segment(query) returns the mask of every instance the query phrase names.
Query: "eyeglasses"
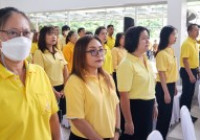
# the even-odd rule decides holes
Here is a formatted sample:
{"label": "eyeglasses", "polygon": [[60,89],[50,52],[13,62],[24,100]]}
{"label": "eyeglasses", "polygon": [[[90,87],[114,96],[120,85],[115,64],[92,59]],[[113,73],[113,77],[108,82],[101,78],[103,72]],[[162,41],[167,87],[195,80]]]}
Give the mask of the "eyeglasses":
{"label": "eyeglasses", "polygon": [[107,50],[105,49],[101,49],[97,50],[90,50],[85,52],[88,53],[89,53],[93,56],[101,55],[106,54]]}
{"label": "eyeglasses", "polygon": [[7,30],[0,30],[0,32],[2,32],[6,33],[9,38],[14,38],[18,37],[22,35],[25,37],[30,38],[33,33],[32,31],[24,30],[25,31],[20,31],[13,29],[9,29]]}

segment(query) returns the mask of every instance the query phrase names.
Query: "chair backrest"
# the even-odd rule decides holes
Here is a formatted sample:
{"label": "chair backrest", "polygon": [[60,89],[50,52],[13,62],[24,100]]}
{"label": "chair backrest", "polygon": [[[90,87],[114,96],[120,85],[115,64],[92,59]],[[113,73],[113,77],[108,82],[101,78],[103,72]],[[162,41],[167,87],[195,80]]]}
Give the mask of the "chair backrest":
{"label": "chair backrest", "polygon": [[181,109],[180,113],[181,119],[181,124],[183,136],[183,140],[196,140],[196,137],[193,123],[191,117],[190,113],[187,107],[186,106],[182,106]]}
{"label": "chair backrest", "polygon": [[160,132],[156,130],[155,130],[151,132],[148,137],[147,140],[163,140],[163,138]]}

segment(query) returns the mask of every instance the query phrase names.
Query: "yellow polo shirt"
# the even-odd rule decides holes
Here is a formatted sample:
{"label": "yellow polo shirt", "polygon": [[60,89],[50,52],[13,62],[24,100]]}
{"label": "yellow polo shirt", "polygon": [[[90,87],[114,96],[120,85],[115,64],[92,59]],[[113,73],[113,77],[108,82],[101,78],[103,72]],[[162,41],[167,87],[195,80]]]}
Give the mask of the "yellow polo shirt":
{"label": "yellow polo shirt", "polygon": [[63,51],[63,49],[66,45],[66,37],[62,36],[60,37],[59,38],[58,45],[58,49],[62,51]]}
{"label": "yellow polo shirt", "polygon": [[35,52],[38,48],[38,44],[35,42],[33,42],[31,48],[31,54],[34,54]]}
{"label": "yellow polo shirt", "polygon": [[183,60],[183,58],[188,58],[188,61],[191,69],[193,69],[199,67],[199,48],[196,40],[191,39],[193,38],[188,37],[183,43],[181,47],[180,62],[180,66],[183,67],[184,67]]}
{"label": "yellow polo shirt", "polygon": [[113,72],[112,56],[112,54],[110,49],[105,43],[104,45],[104,49],[106,49],[105,59],[104,62],[103,66],[102,66],[104,70],[110,74],[114,73]]}
{"label": "yellow polo shirt", "polygon": [[127,51],[123,48],[115,47],[111,50],[112,56],[113,66],[114,70],[116,70],[122,59],[126,57]]}
{"label": "yellow polo shirt", "polygon": [[[116,120],[116,107],[119,102],[118,98],[116,94],[114,83],[111,77],[110,75],[110,77],[111,83],[112,81],[113,88],[108,89],[108,86],[103,76],[100,75],[99,78],[95,76],[90,75],[86,75],[86,82],[85,82],[77,76],[73,74],[74,75],[71,75],[66,84],[65,89],[65,93],[67,101],[67,118],[72,119],[74,118],[85,119],[99,135],[103,138],[110,138],[114,136]],[[85,137],[71,122],[71,131],[76,135],[80,137],[85,138]]]}
{"label": "yellow polo shirt", "polygon": [[127,53],[127,57],[125,59],[118,67],[117,72],[117,76],[118,90],[121,92],[128,92],[129,94],[129,98],[132,99],[138,99],[147,100],[154,99],[155,97],[155,83],[154,74],[150,63],[144,55],[144,59],[147,65],[147,69],[142,61],[137,57],[129,53]]}
{"label": "yellow polo shirt", "polygon": [[69,73],[71,73],[73,64],[73,61],[74,47],[76,45],[70,42],[66,43],[68,44],[63,48],[63,54],[65,58],[65,59],[68,63],[68,65],[67,65]]}
{"label": "yellow polo shirt", "polygon": [[57,113],[58,109],[57,103],[53,92],[52,87],[46,74],[42,68],[36,65],[25,63],[26,71],[26,85],[24,86],[20,79],[18,75],[16,75],[9,71],[0,63],[0,89],[1,87],[0,96],[0,105],[1,103],[0,110],[1,113],[0,118],[0,139],[5,140],[52,140],[51,134],[50,123],[49,123],[51,115]]}
{"label": "yellow polo shirt", "polygon": [[41,50],[36,50],[35,54],[34,55],[34,63],[39,65],[44,69],[48,76],[53,87],[54,86],[58,86],[64,84],[64,75],[63,77],[64,66],[68,64],[67,63],[65,60],[63,55],[61,51],[56,49],[57,52],[54,55],[54,56],[47,50],[45,50],[43,54]]}
{"label": "yellow polo shirt", "polygon": [[106,43],[109,48],[112,49],[114,47],[115,43],[115,38],[113,37],[107,36],[107,43]]}
{"label": "yellow polo shirt", "polygon": [[[166,78],[166,83],[173,83],[177,81],[178,79],[178,73],[177,62],[173,48],[169,47],[165,49],[160,51],[157,55],[156,58],[156,66],[158,71],[160,71],[165,72]],[[158,73],[157,75],[157,81],[161,82],[160,81],[160,77]]]}

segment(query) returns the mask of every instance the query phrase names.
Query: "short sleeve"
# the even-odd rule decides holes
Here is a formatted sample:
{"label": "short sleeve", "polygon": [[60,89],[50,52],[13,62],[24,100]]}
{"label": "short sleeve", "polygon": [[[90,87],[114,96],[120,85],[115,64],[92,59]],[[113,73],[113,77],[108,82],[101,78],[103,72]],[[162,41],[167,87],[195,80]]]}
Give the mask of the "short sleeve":
{"label": "short sleeve", "polygon": [[168,60],[166,54],[162,51],[158,53],[156,57],[156,67],[158,71],[167,71],[168,65]]}
{"label": "short sleeve", "polygon": [[81,79],[74,75],[71,75],[67,82],[65,87],[64,90],[67,102],[67,106],[66,104],[67,110],[67,118],[71,119],[74,118],[81,118],[83,119],[85,117],[84,106],[85,97],[84,92],[83,84],[84,84],[81,80]]}
{"label": "short sleeve", "polygon": [[117,86],[119,91],[122,92],[127,92],[131,90],[133,78],[133,66],[131,65],[131,61],[130,63],[126,58],[118,67],[117,72]]}
{"label": "short sleeve", "polygon": [[34,54],[33,60],[34,64],[36,64],[42,67],[43,69],[44,67],[44,63],[43,56],[41,55],[43,55],[41,51],[40,50],[36,50]]}
{"label": "short sleeve", "polygon": [[188,58],[190,56],[190,52],[189,45],[190,44],[184,43],[181,48],[181,58],[183,59],[184,58]]}
{"label": "short sleeve", "polygon": [[59,53],[63,61],[64,65],[67,65],[68,64],[64,57],[63,52],[59,50]]}

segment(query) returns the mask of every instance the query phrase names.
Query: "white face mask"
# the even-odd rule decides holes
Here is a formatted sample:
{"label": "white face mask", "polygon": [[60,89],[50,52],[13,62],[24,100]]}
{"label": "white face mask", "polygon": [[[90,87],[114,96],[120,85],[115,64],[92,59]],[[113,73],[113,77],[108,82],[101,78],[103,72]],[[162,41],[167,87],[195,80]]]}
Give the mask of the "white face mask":
{"label": "white face mask", "polygon": [[3,54],[4,55],[9,59],[15,61],[21,61],[25,60],[28,56],[30,52],[31,46],[32,41],[29,39],[25,37],[18,37],[11,39],[4,42],[2,42],[2,48],[1,50]]}

